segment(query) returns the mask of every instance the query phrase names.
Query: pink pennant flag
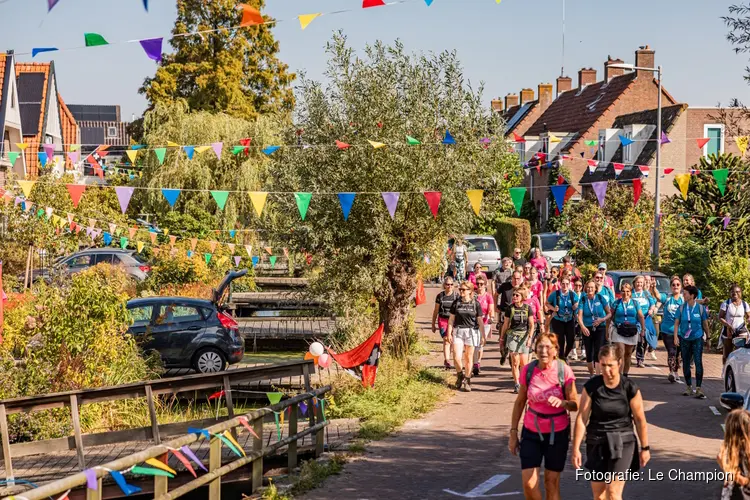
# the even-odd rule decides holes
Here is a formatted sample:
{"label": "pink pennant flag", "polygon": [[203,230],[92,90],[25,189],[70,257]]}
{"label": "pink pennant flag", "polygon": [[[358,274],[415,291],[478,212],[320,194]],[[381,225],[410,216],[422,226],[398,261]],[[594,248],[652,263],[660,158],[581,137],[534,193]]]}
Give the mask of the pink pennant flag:
{"label": "pink pennant flag", "polygon": [[221,142],[216,142],[211,144],[211,146],[217,157],[219,160],[221,157],[223,147],[223,143]]}
{"label": "pink pennant flag", "polygon": [[109,223],[108,225],[110,234],[114,234],[116,230],[117,225],[113,223]]}
{"label": "pink pennant flag", "polygon": [[257,439],[261,439],[251,426],[250,426],[246,417],[239,417],[238,419],[241,424]]}
{"label": "pink pennant flag", "polygon": [[53,161],[55,149],[55,145],[53,144],[44,144],[43,147],[47,156],[49,162]]}
{"label": "pink pennant flag", "polygon": [[79,161],[80,155],[79,151],[73,151],[67,153],[68,158],[72,163],[76,163]]}
{"label": "pink pennant flag", "polygon": [[176,242],[176,238],[177,239],[175,235],[169,235],[170,245],[173,248]]}
{"label": "pink pennant flag", "polygon": [[239,267],[240,261],[241,261],[241,257],[239,256],[234,256],[235,267]]}
{"label": "pink pennant flag", "polygon": [[729,216],[725,216],[723,219],[723,229],[725,229],[726,230],[730,222],[731,217]]}
{"label": "pink pennant flag", "polygon": [[624,169],[624,164],[620,163],[613,163],[615,173],[616,177],[620,177],[619,176],[622,172]]}
{"label": "pink pennant flag", "polygon": [[150,232],[149,235],[153,246],[154,244],[155,246],[156,242],[157,234],[154,232]]}
{"label": "pink pennant flag", "polygon": [[131,227],[128,229],[129,233],[129,238],[132,239],[133,239],[137,232],[138,228],[136,227]]}
{"label": "pink pennant flag", "polygon": [[206,472],[208,472],[208,470],[201,461],[187,445],[180,447],[181,452],[188,457],[202,469]]}
{"label": "pink pennant flag", "polygon": [[197,475],[190,463],[188,459],[179,451],[175,449],[172,449],[171,452],[186,468],[193,476],[197,478]]}

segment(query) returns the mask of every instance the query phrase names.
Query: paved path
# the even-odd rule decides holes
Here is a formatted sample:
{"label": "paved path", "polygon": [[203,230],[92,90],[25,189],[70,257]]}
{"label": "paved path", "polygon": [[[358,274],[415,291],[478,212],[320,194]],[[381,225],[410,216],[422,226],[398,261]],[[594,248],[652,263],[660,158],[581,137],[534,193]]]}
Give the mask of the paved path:
{"label": "paved path", "polygon": [[[310,492],[305,499],[411,499],[462,498],[444,490],[451,490],[468,498],[495,497],[522,498],[520,461],[507,451],[510,420],[514,399],[509,367],[499,367],[497,348],[489,348],[481,376],[473,380],[471,393],[458,392],[447,402],[421,419],[408,422],[398,433],[387,439],[369,444],[364,457],[347,464],[342,475],[327,479],[323,487]],[[646,403],[652,459],[646,470],[654,477],[660,472],[664,474],[664,480],[631,482],[625,488],[625,498],[699,499],[718,498],[721,482],[669,481],[669,470],[712,471],[716,468],[715,457],[721,443],[724,414],[716,416],[710,407],[719,408],[718,396],[722,389],[720,377],[721,358],[717,355],[704,355],[706,378],[704,388],[709,398],[703,401],[681,396],[683,385],[671,385],[666,379],[666,352],[660,347],[657,361],[649,361],[646,369],[632,369],[631,376],[641,387]],[[572,466],[563,473],[562,498],[591,498],[589,483],[577,479]],[[439,339],[429,331],[432,304],[438,289],[427,289],[428,303],[417,309],[417,325],[428,334],[435,352],[440,350]],[[584,363],[572,363],[577,375],[579,392],[586,377]],[[442,362],[436,352],[431,359],[436,366]]]}

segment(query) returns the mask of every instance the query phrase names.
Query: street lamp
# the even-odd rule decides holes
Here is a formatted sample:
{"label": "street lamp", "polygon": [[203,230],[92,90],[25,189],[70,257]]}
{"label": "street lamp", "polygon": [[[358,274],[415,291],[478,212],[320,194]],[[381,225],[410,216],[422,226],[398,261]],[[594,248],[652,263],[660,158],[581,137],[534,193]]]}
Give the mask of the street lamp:
{"label": "street lamp", "polygon": [[662,125],[662,68],[660,65],[656,68],[641,67],[630,64],[611,64],[607,67],[612,68],[631,70],[639,70],[653,72],[657,72],[658,86],[657,109],[657,128],[656,139],[657,143],[655,173],[655,198],[654,225],[652,243],[652,258],[654,267],[658,269],[659,261],[660,221],[660,168]]}

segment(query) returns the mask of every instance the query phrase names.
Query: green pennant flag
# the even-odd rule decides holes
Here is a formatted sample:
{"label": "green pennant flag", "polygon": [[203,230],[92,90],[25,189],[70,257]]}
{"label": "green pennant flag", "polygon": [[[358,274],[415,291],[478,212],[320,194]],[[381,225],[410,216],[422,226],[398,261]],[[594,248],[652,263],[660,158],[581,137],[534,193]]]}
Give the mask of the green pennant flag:
{"label": "green pennant flag", "polygon": [[220,209],[220,210],[224,210],[228,197],[229,191],[211,191],[211,194]]}
{"label": "green pennant flag", "polygon": [[520,213],[525,196],[527,188],[523,187],[515,187],[509,189],[510,194],[513,204],[518,215],[520,216]]}
{"label": "green pennant flag", "polygon": [[120,245],[122,249],[126,249],[128,244],[129,239],[125,237],[121,237],[120,240]]}
{"label": "green pennant flag", "polygon": [[245,146],[234,146],[232,150],[232,154],[236,155],[243,151],[245,148]]}
{"label": "green pennant flag", "polygon": [[304,222],[308,210],[311,199],[312,193],[300,192],[294,193],[295,198],[301,218]]}
{"label": "green pennant flag", "polygon": [[45,214],[44,210],[40,208],[37,212],[37,216],[40,218]]}
{"label": "green pennant flag", "polygon": [[204,257],[206,264],[209,264],[210,260],[211,262],[212,254],[210,253],[206,253],[205,252]]}
{"label": "green pennant flag", "polygon": [[241,457],[242,455],[240,451],[224,436],[220,434],[214,434],[214,436],[222,441],[232,452]]}
{"label": "green pennant flag", "polygon": [[268,398],[270,403],[273,405],[278,404],[281,400],[283,393],[279,392],[268,392],[266,394]]}
{"label": "green pennant flag", "polygon": [[165,157],[166,149],[167,148],[155,148],[154,151],[159,161],[159,165],[163,165]]}
{"label": "green pennant flag", "polygon": [[20,152],[8,152],[8,158],[11,165],[13,165],[20,154]]}
{"label": "green pennant flag", "polygon": [[135,466],[129,471],[136,475],[142,475],[161,476],[170,478],[174,478],[174,475],[164,470],[151,467]]}
{"label": "green pennant flag", "polygon": [[714,216],[707,218],[707,222],[706,225],[709,226],[718,218]]}
{"label": "green pennant flag", "polygon": [[723,197],[724,193],[725,195],[725,190],[727,182],[728,174],[728,169],[717,169],[711,171],[719,189]]}
{"label": "green pennant flag", "polygon": [[85,43],[85,47],[91,47],[95,46],[108,45],[108,43],[101,34],[94,33],[84,33]]}
{"label": "green pennant flag", "polygon": [[417,139],[407,135],[406,137],[408,145],[421,145],[421,142],[417,140]]}
{"label": "green pennant flag", "polygon": [[275,267],[275,264],[277,260],[277,256],[273,255],[272,254],[269,258],[269,260],[271,264],[272,267]]}
{"label": "green pennant flag", "polygon": [[598,140],[587,140],[586,142],[585,140],[585,145],[590,146],[597,146],[598,144]]}

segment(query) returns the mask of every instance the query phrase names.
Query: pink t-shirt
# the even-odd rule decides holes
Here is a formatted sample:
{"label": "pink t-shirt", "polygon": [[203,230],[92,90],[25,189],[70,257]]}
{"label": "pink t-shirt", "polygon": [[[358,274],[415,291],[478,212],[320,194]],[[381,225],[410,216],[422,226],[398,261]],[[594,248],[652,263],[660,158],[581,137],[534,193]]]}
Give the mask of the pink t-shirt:
{"label": "pink t-shirt", "polygon": [[[468,281],[470,281],[476,288],[476,280],[478,275],[476,275],[473,271],[469,274]],[[480,273],[485,279],[487,282],[487,277],[485,273],[480,271]]]}
{"label": "pink t-shirt", "polygon": [[540,280],[535,283],[530,284],[530,290],[533,296],[537,298],[540,302],[541,303],[542,302],[544,298],[542,297],[543,293],[543,284]]}
{"label": "pink t-shirt", "polygon": [[614,291],[614,284],[613,280],[610,276],[606,275],[605,274],[603,284],[608,287],[612,290]]}
{"label": "pink t-shirt", "polygon": [[494,300],[491,294],[488,292],[484,294],[476,296],[478,300],[482,309],[483,319],[486,326],[489,320],[489,316],[490,306],[493,305]]}
{"label": "pink t-shirt", "polygon": [[[547,403],[549,397],[554,396],[564,400],[563,390],[559,387],[557,360],[543,371],[537,367],[532,376],[527,392],[528,407],[541,414],[553,414],[560,413],[563,409],[553,407]],[[569,415],[565,414],[554,418],[556,432],[569,427]],[[524,427],[536,433],[535,415],[527,411],[524,417]],[[551,419],[545,418],[538,418],[539,430],[544,434],[551,432]],[[571,368],[565,363],[564,368],[564,383],[566,387],[575,381],[575,377]],[[526,364],[522,369],[519,380],[522,386],[526,384],[527,370],[531,364]]]}
{"label": "pink t-shirt", "polygon": [[541,305],[537,298],[533,296],[524,301],[525,304],[529,305],[531,309],[532,315],[533,315],[535,319],[538,313],[538,312],[541,307]]}
{"label": "pink t-shirt", "polygon": [[530,262],[543,276],[543,274],[546,270],[547,265],[547,261],[546,258],[542,257],[535,257],[530,260]]}

